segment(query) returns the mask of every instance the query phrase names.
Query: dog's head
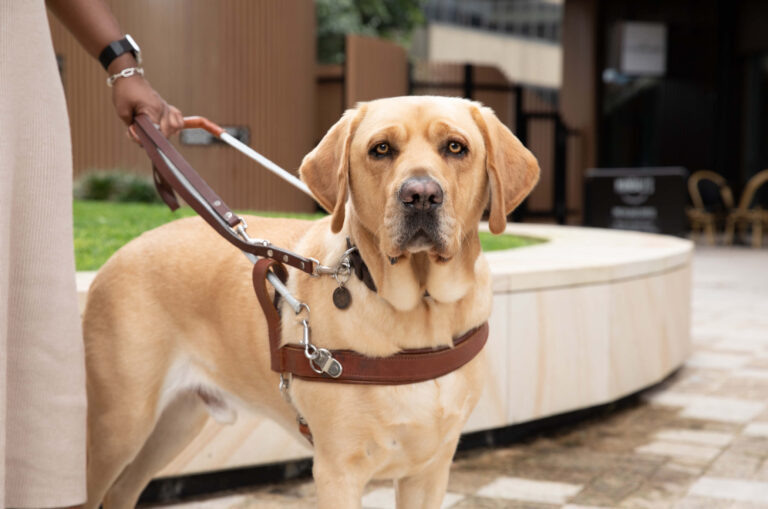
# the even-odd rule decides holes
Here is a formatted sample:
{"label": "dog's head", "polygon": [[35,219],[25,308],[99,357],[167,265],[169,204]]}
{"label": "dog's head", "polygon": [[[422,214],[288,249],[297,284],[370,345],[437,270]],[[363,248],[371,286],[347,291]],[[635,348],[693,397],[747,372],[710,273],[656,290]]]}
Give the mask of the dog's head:
{"label": "dog's head", "polygon": [[539,167],[535,158],[489,109],[475,102],[456,98],[414,96],[376,100],[347,111],[329,131],[316,148],[304,158],[299,172],[323,207],[332,213],[332,231],[341,231],[347,215],[376,238],[380,252],[394,260],[404,255],[426,252],[435,260],[450,260],[460,250],[468,235],[473,234],[490,197],[489,227],[494,234],[504,232],[507,216],[533,188],[539,177]]}

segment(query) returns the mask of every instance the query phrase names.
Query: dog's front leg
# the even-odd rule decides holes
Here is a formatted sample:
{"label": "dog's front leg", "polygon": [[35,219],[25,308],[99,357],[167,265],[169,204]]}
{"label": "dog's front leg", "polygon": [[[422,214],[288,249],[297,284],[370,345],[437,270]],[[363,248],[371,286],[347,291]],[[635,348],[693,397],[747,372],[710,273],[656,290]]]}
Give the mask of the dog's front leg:
{"label": "dog's front leg", "polygon": [[435,461],[426,469],[414,475],[399,479],[395,481],[396,495],[396,509],[440,509],[447,487],[452,458],[455,450],[455,446]]}
{"label": "dog's front leg", "polygon": [[313,474],[317,490],[318,504],[318,509],[360,509],[364,489],[371,476],[370,469],[355,458],[347,456],[346,458],[339,457],[326,459],[321,455],[316,453],[314,461]]}

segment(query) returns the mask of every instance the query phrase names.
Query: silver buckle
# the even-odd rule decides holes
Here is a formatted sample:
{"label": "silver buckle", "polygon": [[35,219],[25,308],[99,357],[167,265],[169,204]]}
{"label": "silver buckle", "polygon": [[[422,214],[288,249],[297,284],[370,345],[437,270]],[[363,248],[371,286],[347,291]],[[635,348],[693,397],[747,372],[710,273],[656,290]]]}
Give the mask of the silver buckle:
{"label": "silver buckle", "polygon": [[341,364],[338,360],[334,359],[330,351],[324,348],[316,349],[315,357],[309,360],[311,369],[319,374],[325,374],[333,378],[337,378],[342,375],[343,368]]}
{"label": "silver buckle", "polygon": [[334,359],[332,353],[328,350],[324,348],[318,348],[310,342],[310,331],[308,319],[302,319],[301,322],[303,329],[303,334],[301,344],[304,348],[304,356],[308,359],[310,367],[316,374],[325,374],[333,378],[337,378],[342,375],[343,369],[342,365],[338,360]]}
{"label": "silver buckle", "polygon": [[240,222],[234,229],[235,231],[241,238],[243,240],[249,244],[254,245],[260,245],[264,247],[268,247],[272,244],[266,239],[252,238],[248,235],[247,231],[248,225],[244,218],[240,216],[237,216]]}

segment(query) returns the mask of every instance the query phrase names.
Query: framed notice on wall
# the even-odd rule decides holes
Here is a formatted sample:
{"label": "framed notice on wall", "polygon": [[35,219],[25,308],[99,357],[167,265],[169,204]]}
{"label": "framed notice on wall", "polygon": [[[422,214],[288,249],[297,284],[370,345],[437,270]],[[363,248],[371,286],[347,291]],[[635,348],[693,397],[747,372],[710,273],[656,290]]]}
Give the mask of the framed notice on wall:
{"label": "framed notice on wall", "polygon": [[589,226],[669,234],[683,236],[686,231],[685,208],[687,204],[686,182],[688,174],[687,169],[680,167],[665,167],[661,168],[627,168],[589,169],[585,178],[585,224]]}
{"label": "framed notice on wall", "polygon": [[667,26],[661,23],[626,21],[614,24],[611,28],[611,41],[607,49],[609,67],[625,76],[662,76],[666,74],[667,64]]}

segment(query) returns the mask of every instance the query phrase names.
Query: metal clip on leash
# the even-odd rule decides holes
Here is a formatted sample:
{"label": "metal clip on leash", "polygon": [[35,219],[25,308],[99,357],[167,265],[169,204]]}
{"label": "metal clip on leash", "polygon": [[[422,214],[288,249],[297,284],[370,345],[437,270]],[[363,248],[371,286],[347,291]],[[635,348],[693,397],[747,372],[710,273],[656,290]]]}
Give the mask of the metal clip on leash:
{"label": "metal clip on leash", "polygon": [[310,307],[305,303],[301,303],[302,308],[306,310],[307,316],[300,320],[303,328],[303,335],[300,342],[304,349],[304,356],[308,359],[310,366],[316,373],[321,374],[325,373],[333,378],[337,378],[342,375],[343,368],[340,362],[334,358],[331,352],[324,348],[319,348],[312,344],[310,338],[310,330],[309,321]]}

